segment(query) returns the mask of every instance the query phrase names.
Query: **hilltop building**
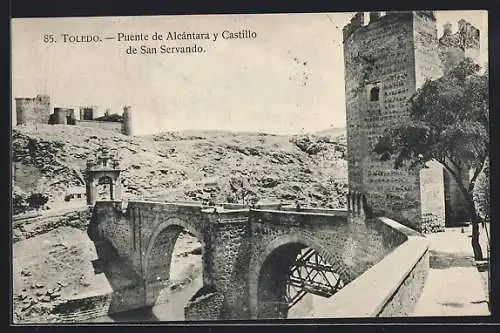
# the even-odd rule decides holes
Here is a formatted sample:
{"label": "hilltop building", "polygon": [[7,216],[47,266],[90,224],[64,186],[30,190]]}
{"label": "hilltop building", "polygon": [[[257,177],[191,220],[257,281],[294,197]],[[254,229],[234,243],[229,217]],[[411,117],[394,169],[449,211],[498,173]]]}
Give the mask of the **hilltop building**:
{"label": "hilltop building", "polygon": [[38,95],[34,98],[16,98],[16,111],[17,125],[51,124],[56,125],[73,125],[98,128],[115,131],[127,135],[133,135],[132,118],[131,106],[125,106],[122,115],[112,114],[108,108],[103,116],[97,117],[98,111],[97,106],[81,106],[79,110],[79,117],[77,120],[74,108],[69,108],[55,107],[51,115],[51,109],[50,96],[46,95]]}

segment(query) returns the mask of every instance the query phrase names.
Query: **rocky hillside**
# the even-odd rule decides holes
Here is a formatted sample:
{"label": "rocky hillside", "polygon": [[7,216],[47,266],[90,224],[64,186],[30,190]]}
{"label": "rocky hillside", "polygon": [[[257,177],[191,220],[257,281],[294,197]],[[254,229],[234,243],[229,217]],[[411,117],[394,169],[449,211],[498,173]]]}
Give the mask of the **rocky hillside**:
{"label": "rocky hillside", "polygon": [[345,136],[338,133],[307,136],[282,136],[257,133],[211,132],[172,132],[149,136],[131,137],[108,131],[85,127],[58,125],[39,125],[35,127],[19,126],[13,129],[13,155],[14,199],[17,203],[16,213],[30,209],[26,200],[32,193],[41,193],[49,198],[44,209],[57,208],[69,191],[84,190],[83,172],[87,159],[94,158],[98,149],[107,148],[120,162],[125,199],[190,200],[200,200],[208,198],[221,202],[264,201],[301,202],[306,205],[336,208],[345,206],[346,180],[347,172]]}

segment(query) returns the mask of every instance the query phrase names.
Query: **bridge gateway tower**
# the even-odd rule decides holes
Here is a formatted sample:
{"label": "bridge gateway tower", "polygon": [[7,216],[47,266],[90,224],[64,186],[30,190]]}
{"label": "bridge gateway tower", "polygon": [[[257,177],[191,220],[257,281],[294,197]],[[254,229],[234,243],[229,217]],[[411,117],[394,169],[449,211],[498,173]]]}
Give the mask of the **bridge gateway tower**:
{"label": "bridge gateway tower", "polygon": [[85,171],[86,182],[87,202],[88,206],[94,206],[94,205],[98,198],[97,185],[109,185],[109,200],[113,200],[117,201],[121,200],[122,192],[122,187],[120,175],[121,171],[119,167],[118,161],[113,158],[109,153],[107,149],[103,149],[103,151],[97,156],[96,160],[87,160],[87,167]]}
{"label": "bridge gateway tower", "polygon": [[429,168],[420,170],[405,168],[394,170],[394,160],[382,161],[372,150],[386,128],[395,126],[409,117],[408,100],[427,79],[437,79],[466,56],[472,56],[477,61],[479,53],[479,31],[463,20],[459,21],[457,34],[451,33],[449,24],[445,25],[443,38],[437,39],[436,19],[432,11],[413,11],[409,12],[389,12],[384,15],[378,12],[369,12],[369,22],[365,22],[365,13],[357,13],[343,29],[348,158],[349,208],[359,207],[359,203],[364,204],[367,211],[379,215],[386,215],[418,230],[425,229],[425,224],[444,226],[445,214],[450,216],[463,200],[460,193],[452,189],[457,186],[437,162],[428,164]]}

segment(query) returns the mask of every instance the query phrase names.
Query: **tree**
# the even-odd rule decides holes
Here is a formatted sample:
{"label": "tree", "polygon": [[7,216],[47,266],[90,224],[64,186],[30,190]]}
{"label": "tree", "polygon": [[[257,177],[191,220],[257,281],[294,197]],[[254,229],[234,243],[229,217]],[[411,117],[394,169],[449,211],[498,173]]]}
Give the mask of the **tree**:
{"label": "tree", "polygon": [[[488,73],[480,74],[480,67],[470,59],[467,58],[442,77],[434,81],[428,80],[422,86],[409,100],[409,109],[410,117],[397,127],[388,129],[379,140],[374,149],[384,161],[394,157],[394,167],[398,168],[405,164],[415,167],[425,167],[425,163],[434,160],[443,165],[450,173],[456,182],[467,204],[472,226],[472,236],[471,243],[476,260],[482,260],[483,256],[479,241],[479,225],[482,220],[474,200],[474,192],[476,181],[484,167],[489,155],[489,110]],[[463,177],[470,172],[473,177]]]}
{"label": "tree", "polygon": [[47,203],[49,198],[45,195],[41,193],[32,193],[26,200],[31,208],[36,209],[38,209],[42,207]]}

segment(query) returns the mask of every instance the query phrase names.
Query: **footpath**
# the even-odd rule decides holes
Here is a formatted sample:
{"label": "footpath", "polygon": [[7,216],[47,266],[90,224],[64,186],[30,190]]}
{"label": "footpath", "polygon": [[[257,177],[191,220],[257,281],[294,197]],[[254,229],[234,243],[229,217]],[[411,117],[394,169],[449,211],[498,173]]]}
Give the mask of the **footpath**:
{"label": "footpath", "polygon": [[[412,316],[489,316],[490,312],[488,308],[487,271],[480,272],[474,260],[470,241],[471,227],[448,228],[443,232],[426,235],[430,242],[429,254],[430,270],[424,288]],[[481,228],[481,243],[484,257],[488,255],[485,229]]]}

